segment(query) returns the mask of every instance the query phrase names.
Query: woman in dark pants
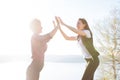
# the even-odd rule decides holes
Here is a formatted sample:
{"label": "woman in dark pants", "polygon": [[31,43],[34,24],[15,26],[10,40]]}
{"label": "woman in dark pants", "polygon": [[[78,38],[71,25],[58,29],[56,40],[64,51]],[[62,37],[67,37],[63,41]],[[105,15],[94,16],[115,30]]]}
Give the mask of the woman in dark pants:
{"label": "woman in dark pants", "polygon": [[[93,39],[91,31],[89,28],[88,24],[86,20],[82,18],[79,18],[77,24],[77,29],[74,28],[70,26],[65,24],[61,19],[60,17],[57,17],[57,21],[59,25],[59,29],[63,36],[66,40],[77,40],[79,44],[81,47],[82,52],[84,56],[84,57],[88,64],[85,71],[83,76],[82,79],[83,80],[94,80],[93,77],[94,79],[94,74],[99,64],[99,57],[98,59],[99,54],[95,49],[93,45]],[[66,35],[61,28],[59,23],[60,23],[65,26],[72,31],[78,35],[76,36],[71,36],[71,37]]]}

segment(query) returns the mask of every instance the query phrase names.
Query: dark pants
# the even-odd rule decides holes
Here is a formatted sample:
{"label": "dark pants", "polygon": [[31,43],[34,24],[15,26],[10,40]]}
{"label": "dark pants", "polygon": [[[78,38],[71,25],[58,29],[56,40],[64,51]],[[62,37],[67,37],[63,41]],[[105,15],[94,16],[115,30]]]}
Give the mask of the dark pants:
{"label": "dark pants", "polygon": [[92,58],[94,59],[86,59],[86,60],[88,64],[85,71],[83,76],[82,79],[83,80],[94,80],[94,74],[99,64],[99,58],[97,57]]}
{"label": "dark pants", "polygon": [[43,63],[38,62],[40,61],[35,60],[34,59],[30,65],[29,65],[27,69],[26,80],[39,80],[40,75],[40,71],[41,71],[43,67]]}

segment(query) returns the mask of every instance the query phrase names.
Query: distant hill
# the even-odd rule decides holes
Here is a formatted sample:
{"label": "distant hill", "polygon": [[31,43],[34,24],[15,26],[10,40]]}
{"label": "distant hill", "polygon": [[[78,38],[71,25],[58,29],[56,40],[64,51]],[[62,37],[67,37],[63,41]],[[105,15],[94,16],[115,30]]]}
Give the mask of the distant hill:
{"label": "distant hill", "polygon": [[[50,62],[63,63],[77,63],[84,62],[84,60],[82,56],[78,55],[45,55],[45,60],[46,62]],[[22,55],[13,54],[11,55],[0,55],[0,63],[2,63],[14,61],[25,61],[30,60],[30,56],[25,55],[21,54]]]}
{"label": "distant hill", "polygon": [[46,55],[45,57],[45,61],[50,62],[60,62],[63,63],[61,62],[68,63],[77,63],[84,62],[84,60],[82,56],[78,55]]}

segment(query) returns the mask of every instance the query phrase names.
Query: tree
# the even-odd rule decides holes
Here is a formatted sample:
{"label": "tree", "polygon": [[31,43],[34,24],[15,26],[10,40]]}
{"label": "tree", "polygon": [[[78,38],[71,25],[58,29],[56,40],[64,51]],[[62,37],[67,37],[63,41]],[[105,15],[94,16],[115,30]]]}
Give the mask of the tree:
{"label": "tree", "polygon": [[104,57],[102,57],[102,65],[101,69],[102,73],[104,73],[101,79],[99,80],[103,79],[101,80],[120,80],[120,58],[119,60],[120,56],[120,9],[114,9],[109,13],[111,13],[108,18],[107,16],[104,20],[100,21],[98,22],[100,23],[96,23],[94,29],[95,29],[94,33],[95,32],[96,39],[98,42],[100,46],[101,47],[97,48],[100,53],[104,54]]}

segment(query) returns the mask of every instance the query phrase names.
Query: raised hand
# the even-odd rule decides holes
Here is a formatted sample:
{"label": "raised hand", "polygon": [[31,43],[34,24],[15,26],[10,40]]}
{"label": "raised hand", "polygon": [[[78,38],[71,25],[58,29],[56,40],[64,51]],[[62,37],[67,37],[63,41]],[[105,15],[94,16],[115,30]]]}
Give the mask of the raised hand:
{"label": "raised hand", "polygon": [[59,24],[59,19],[56,15],[55,18],[56,21],[58,26],[60,23]]}
{"label": "raised hand", "polygon": [[57,27],[55,21],[53,21],[54,28],[56,28]]}
{"label": "raised hand", "polygon": [[57,27],[60,28],[60,23],[58,17],[55,17],[55,19],[57,23]]}
{"label": "raised hand", "polygon": [[57,19],[57,17],[55,17],[55,21],[53,21],[54,28],[59,28],[59,23]]}
{"label": "raised hand", "polygon": [[57,17],[58,21],[63,25],[64,25],[64,23],[60,17]]}

